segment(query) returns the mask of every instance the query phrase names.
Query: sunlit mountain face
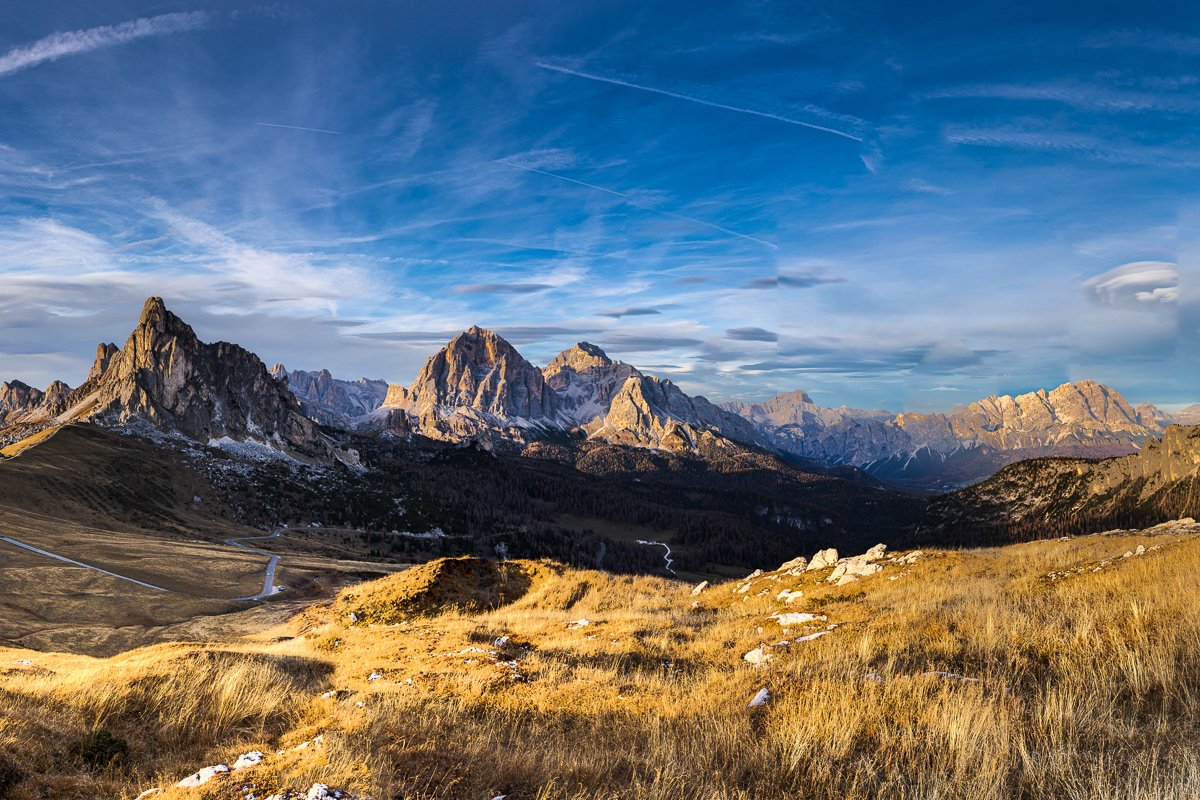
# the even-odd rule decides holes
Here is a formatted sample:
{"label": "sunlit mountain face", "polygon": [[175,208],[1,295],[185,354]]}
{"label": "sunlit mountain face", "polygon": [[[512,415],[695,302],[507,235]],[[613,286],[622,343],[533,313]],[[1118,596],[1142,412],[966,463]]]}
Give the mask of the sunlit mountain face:
{"label": "sunlit mountain face", "polygon": [[350,10],[301,4],[198,3],[186,6],[107,2],[66,6],[18,2],[6,6],[0,55],[0,378],[43,388],[53,379],[82,384],[96,341],[121,341],[146,296],[163,295],[190,322],[290,368],[409,384],[430,352],[475,323],[496,331],[536,364],[547,364],[566,344],[585,340],[711,401],[752,402],[802,388],[822,407],[932,411],[1089,378],[1170,410],[1194,400],[1197,316],[1189,231],[1196,229],[1196,63],[1200,47],[1194,11],[1171,4],[1114,12],[1082,4],[869,4],[511,3],[373,4]]}

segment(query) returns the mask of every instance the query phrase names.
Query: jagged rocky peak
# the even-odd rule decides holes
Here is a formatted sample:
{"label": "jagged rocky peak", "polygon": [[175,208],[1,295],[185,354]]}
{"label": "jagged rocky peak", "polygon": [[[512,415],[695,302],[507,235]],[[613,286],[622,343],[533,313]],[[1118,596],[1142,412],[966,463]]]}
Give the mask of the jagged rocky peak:
{"label": "jagged rocky peak", "polygon": [[720,440],[729,440],[742,444],[764,447],[770,445],[760,432],[748,421],[711,403],[703,397],[690,397],[671,381],[641,374],[627,379],[616,393],[605,416],[588,428],[592,438],[616,444],[656,447],[673,450],[701,450],[705,444],[715,444]]}
{"label": "jagged rocky peak", "polygon": [[91,381],[99,378],[107,369],[112,360],[120,351],[119,347],[113,343],[100,343],[97,347],[97,352],[95,360],[89,372],[86,380]]}
{"label": "jagged rocky peak", "polygon": [[577,372],[583,372],[595,369],[602,369],[612,366],[615,362],[597,345],[585,341],[578,343],[555,356],[544,369],[543,373],[548,376],[568,369]]}
{"label": "jagged rocky peak", "polygon": [[49,384],[43,394],[43,404],[52,408],[60,407],[65,402],[72,392],[72,388],[63,381],[55,380]]}
{"label": "jagged rocky peak", "polygon": [[29,412],[42,403],[44,399],[44,393],[18,380],[13,380],[8,382],[0,383],[0,424],[12,421]]}
{"label": "jagged rocky peak", "polygon": [[753,403],[735,401],[723,404],[723,408],[738,414],[765,428],[786,429],[790,436],[801,435],[850,420],[873,419],[885,419],[893,416],[890,412],[882,410],[865,410],[846,407],[828,408],[820,406],[802,389],[782,393],[765,401]]}
{"label": "jagged rocky peak", "polygon": [[508,342],[493,331],[474,326],[458,335],[427,361],[407,391],[397,392],[395,387],[390,388],[386,405],[405,406],[418,413],[430,407],[467,408],[502,419],[542,419],[552,417],[556,409],[554,393],[548,390],[541,372],[529,362]]}
{"label": "jagged rocky peak", "polygon": [[585,426],[607,413],[614,397],[629,378],[641,377],[642,373],[629,364],[611,359],[600,347],[587,342],[580,342],[556,356],[542,371],[548,385],[557,395],[560,414],[568,424]]}
{"label": "jagged rocky peak", "polygon": [[249,439],[286,446],[302,453],[325,456],[333,449],[311,420],[304,416],[290,391],[272,378],[257,355],[227,342],[202,343],[188,324],[167,309],[161,297],[147,299],[138,322],[123,348],[115,352],[105,349],[108,364],[66,400],[72,417],[120,425],[138,418],[158,428],[202,440],[223,438]]}
{"label": "jagged rocky peak", "polygon": [[301,370],[290,371],[278,362],[271,370],[272,378],[288,387],[300,402],[305,414],[323,424],[342,428],[356,427],[366,417],[382,405],[389,389],[387,381],[364,378],[352,381],[334,378],[328,369],[313,372]]}

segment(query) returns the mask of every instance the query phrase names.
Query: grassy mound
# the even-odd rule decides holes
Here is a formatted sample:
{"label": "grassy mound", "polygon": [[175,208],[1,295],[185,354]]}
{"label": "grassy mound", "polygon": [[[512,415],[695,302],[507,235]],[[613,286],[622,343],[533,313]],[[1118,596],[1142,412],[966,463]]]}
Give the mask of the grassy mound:
{"label": "grassy mound", "polygon": [[501,563],[466,556],[436,560],[378,581],[344,591],[337,601],[337,611],[346,616],[353,615],[358,624],[393,624],[413,617],[434,616],[452,610],[470,614],[493,610],[516,600],[527,592],[531,583],[532,566],[516,562]]}

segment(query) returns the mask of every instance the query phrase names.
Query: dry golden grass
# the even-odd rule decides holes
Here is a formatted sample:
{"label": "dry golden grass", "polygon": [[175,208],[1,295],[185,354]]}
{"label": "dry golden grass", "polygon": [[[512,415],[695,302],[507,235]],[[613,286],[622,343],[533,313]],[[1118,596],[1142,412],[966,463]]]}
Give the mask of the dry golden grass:
{"label": "dry golden grass", "polygon": [[[464,603],[494,596],[468,583],[438,584],[439,568],[425,568],[356,587],[329,606],[310,609],[272,636],[220,645],[161,645],[106,659],[0,651],[0,745],[27,773],[8,798],[133,797],[150,786],[169,786],[202,765],[231,761],[246,750],[284,751],[257,768],[197,790],[167,788],[159,798],[241,798],[240,785],[252,779],[259,795],[321,781],[372,798],[707,798],[1183,798],[1200,796],[1200,618],[1200,541],[1184,536],[1095,536],[967,552],[930,552],[911,567],[892,564],[879,574],[836,589],[820,581],[827,571],[796,577],[770,572],[740,595],[735,581],[691,598],[688,586],[657,579],[615,576],[546,563],[517,562],[524,579],[492,611],[468,612]],[[130,759],[119,768],[88,772],[75,749],[91,728],[105,728],[130,740]],[[416,597],[437,599],[391,624],[350,623],[348,609],[369,607],[373,597],[384,604]],[[825,627],[821,622],[784,630],[768,615],[785,610],[824,613],[838,628],[823,638],[772,648],[771,644]],[[1045,574],[1116,557],[1140,543],[1163,549],[1051,583]],[[745,663],[742,654],[764,644],[776,657],[761,669]],[[750,709],[747,702],[764,685],[774,696],[765,707]],[[800,586],[805,598],[785,607],[775,595]],[[324,746],[289,749],[320,734]],[[9,667],[17,657],[35,660],[34,667]],[[925,676],[933,670],[972,679]]]}

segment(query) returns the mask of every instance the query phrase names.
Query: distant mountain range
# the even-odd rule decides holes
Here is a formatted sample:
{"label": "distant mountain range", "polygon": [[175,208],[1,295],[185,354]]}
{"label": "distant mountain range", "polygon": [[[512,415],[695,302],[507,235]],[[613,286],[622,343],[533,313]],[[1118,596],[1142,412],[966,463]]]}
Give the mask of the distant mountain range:
{"label": "distant mountain range", "polygon": [[763,403],[727,403],[724,407],[751,420],[770,436],[776,449],[820,462],[855,466],[884,480],[934,489],[953,488],[985,478],[1009,463],[1042,456],[1109,457],[1134,453],[1148,441],[1161,437],[1167,425],[1200,423],[1200,405],[1195,405],[1174,416],[1146,403],[1134,408],[1116,390],[1088,380],[1015,396],[993,396],[947,413],[911,414],[816,406],[805,392],[786,393]]}
{"label": "distant mountain range", "polygon": [[102,343],[85,384],[73,390],[58,381],[42,392],[17,381],[0,384],[0,442],[61,422],[88,420],[120,425],[135,420],[200,440],[248,439],[315,457],[328,457],[338,448],[321,428],[415,434],[447,442],[468,440],[516,451],[538,440],[583,441],[688,454],[747,448],[783,454],[804,465],[855,468],[884,481],[940,491],[984,479],[1010,463],[1039,456],[1125,456],[1162,437],[1168,424],[1200,424],[1200,403],[1172,416],[1150,405],[1132,406],[1116,391],[1088,380],[1012,397],[995,395],[947,413],[919,414],[817,406],[804,391],[786,393],[765,402],[713,404],[701,396],[689,396],[671,381],[646,374],[584,341],[567,349],[539,369],[496,333],[476,326],[456,336],[428,360],[410,386],[390,385],[381,380],[340,381],[328,371],[289,371],[279,363],[269,372],[255,354],[229,343],[205,344],[157,298],[150,299],[124,347]]}

